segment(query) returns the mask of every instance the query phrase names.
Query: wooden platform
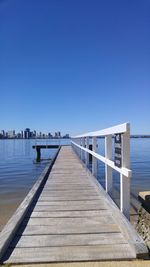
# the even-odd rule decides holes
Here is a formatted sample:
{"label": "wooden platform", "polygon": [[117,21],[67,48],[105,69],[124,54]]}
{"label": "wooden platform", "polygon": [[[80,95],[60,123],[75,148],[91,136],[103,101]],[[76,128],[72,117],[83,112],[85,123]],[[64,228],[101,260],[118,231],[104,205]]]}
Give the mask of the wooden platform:
{"label": "wooden platform", "polygon": [[[5,263],[32,263],[81,261],[114,260],[131,260],[137,257],[143,257],[148,253],[144,243],[130,224],[96,180],[82,164],[70,146],[61,147],[59,154],[46,181],[41,190],[33,200],[19,226],[15,231],[14,237],[12,241],[4,254],[2,261]],[[7,231],[2,235],[2,239]]]}

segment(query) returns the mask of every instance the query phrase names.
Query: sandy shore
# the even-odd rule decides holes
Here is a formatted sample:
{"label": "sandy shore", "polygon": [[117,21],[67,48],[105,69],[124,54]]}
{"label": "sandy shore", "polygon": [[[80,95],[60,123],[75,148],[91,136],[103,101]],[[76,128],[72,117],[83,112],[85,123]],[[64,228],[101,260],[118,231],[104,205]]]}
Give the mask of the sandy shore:
{"label": "sandy shore", "polygon": [[19,204],[12,204],[12,205],[10,204],[6,205],[8,204],[2,205],[0,203],[0,232],[5,225],[9,219],[15,211],[17,209],[18,205]]}
{"label": "sandy shore", "polygon": [[19,192],[4,193],[0,195],[0,232],[13,214],[17,208],[23,200],[27,194],[27,191],[17,191]]}

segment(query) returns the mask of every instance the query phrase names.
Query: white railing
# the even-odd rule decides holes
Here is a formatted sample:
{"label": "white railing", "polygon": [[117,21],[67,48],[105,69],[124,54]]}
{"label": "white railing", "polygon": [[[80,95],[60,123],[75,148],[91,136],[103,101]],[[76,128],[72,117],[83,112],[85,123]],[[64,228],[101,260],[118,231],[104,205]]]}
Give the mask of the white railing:
{"label": "white railing", "polygon": [[[89,154],[93,155],[92,156],[92,173],[96,178],[97,174],[97,160],[102,161],[105,165],[105,184],[106,192],[110,195],[112,194],[113,186],[113,178],[112,174],[113,170],[114,170],[120,173],[120,209],[129,220],[130,214],[130,180],[132,173],[130,169],[130,123],[123,123],[125,124],[118,125],[113,127],[98,131],[86,133],[81,135],[73,136],[71,143],[73,147],[77,153],[80,157],[82,161],[85,161],[86,166],[89,166]],[[97,153],[97,137],[105,137],[105,157]],[[112,144],[112,140],[115,136],[115,148],[114,159],[112,159],[112,155],[113,149]],[[92,138],[92,150],[89,149],[89,143]]]}

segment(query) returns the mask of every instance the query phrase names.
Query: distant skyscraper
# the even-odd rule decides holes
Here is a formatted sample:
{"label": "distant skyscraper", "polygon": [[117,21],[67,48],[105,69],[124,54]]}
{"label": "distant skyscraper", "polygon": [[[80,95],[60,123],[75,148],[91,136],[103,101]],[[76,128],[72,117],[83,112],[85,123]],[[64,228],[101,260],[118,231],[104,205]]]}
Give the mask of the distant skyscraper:
{"label": "distant skyscraper", "polygon": [[2,137],[5,137],[5,131],[3,129],[1,132]]}
{"label": "distant skyscraper", "polygon": [[65,134],[67,135],[64,135],[64,138],[69,138],[69,134]]}
{"label": "distant skyscraper", "polygon": [[15,130],[12,130],[8,131],[8,137],[11,138],[15,138]]}
{"label": "distant skyscraper", "polygon": [[55,132],[55,138],[60,138],[61,136],[61,132],[59,131],[57,132]]}
{"label": "distant skyscraper", "polygon": [[23,132],[22,130],[21,132],[21,138],[23,138],[24,137]]}
{"label": "distant skyscraper", "polygon": [[57,132],[59,139],[61,136],[61,132],[59,130],[58,133]]}
{"label": "distant skyscraper", "polygon": [[48,133],[48,138],[52,138],[52,134],[50,133]]}
{"label": "distant skyscraper", "polygon": [[28,128],[26,128],[24,132],[24,137],[25,139],[29,139],[30,137],[30,129]]}
{"label": "distant skyscraper", "polygon": [[35,139],[36,137],[36,131],[34,129],[33,136]]}

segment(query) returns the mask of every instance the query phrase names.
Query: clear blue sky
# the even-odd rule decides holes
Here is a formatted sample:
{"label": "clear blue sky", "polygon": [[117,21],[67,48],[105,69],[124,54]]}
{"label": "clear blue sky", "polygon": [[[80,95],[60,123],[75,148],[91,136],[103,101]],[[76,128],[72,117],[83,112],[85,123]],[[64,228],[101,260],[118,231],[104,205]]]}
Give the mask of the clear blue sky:
{"label": "clear blue sky", "polygon": [[101,129],[128,121],[131,123],[132,133],[150,133],[150,0],[144,0],[19,0],[0,0],[0,129],[14,129],[19,130],[27,127],[44,131],[52,131],[60,130],[64,133],[68,132],[72,134]]}

